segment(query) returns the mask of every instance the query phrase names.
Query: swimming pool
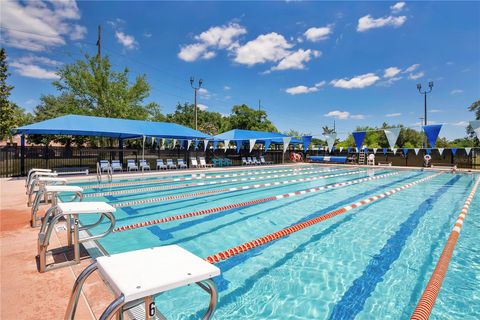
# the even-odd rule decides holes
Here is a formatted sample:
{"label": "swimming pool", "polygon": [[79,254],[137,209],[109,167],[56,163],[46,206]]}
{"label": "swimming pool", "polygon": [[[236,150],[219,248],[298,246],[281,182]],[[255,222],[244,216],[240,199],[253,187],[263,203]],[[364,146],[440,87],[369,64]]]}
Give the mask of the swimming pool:
{"label": "swimming pool", "polygon": [[[216,172],[204,171],[203,175],[174,173],[169,176],[127,179],[102,184],[84,183],[86,201],[106,201],[117,207],[115,232],[98,242],[110,254],[169,244],[177,244],[201,257],[210,258],[223,272],[215,280],[219,290],[219,301],[215,319],[405,319],[409,318],[436,264],[453,225],[476,178],[474,174],[456,174],[388,169],[370,169],[344,166],[332,167],[306,165],[296,166],[259,167],[234,171]],[[478,319],[480,315],[480,249],[479,245],[480,207],[478,193],[473,201],[445,280],[432,313],[431,319]],[[157,298],[156,305],[168,319],[197,319],[205,310],[209,296],[199,288],[189,287],[166,292]],[[308,225],[287,235],[259,245],[243,253],[223,251],[286,228],[299,225]],[[358,202],[404,185],[410,186],[366,204]],[[84,218],[81,223],[94,222]],[[336,210],[348,206],[348,211]]]}

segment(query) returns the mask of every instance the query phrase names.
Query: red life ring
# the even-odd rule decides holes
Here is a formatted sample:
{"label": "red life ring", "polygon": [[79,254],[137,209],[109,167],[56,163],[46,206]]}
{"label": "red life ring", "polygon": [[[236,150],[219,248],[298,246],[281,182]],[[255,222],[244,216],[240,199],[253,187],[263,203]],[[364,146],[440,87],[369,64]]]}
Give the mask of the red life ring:
{"label": "red life ring", "polygon": [[290,160],[295,162],[296,160],[296,154],[292,152],[291,154],[290,152]]}
{"label": "red life ring", "polygon": [[295,160],[298,161],[296,162],[301,161],[302,157],[303,156],[299,153],[298,153],[296,154],[295,155]]}

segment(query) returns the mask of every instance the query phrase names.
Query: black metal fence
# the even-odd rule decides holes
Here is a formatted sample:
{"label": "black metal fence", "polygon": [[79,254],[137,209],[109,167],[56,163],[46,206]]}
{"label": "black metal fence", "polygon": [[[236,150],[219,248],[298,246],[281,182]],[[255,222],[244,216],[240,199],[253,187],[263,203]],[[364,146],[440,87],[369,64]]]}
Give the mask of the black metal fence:
{"label": "black metal fence", "polygon": [[[119,160],[125,165],[129,159],[137,160],[142,159],[142,149],[96,148],[78,148],[34,146],[27,146],[22,149],[20,146],[6,146],[0,148],[0,177],[12,177],[25,175],[32,168],[47,168],[51,169],[66,168],[87,168],[94,173],[96,169],[96,163],[100,160]],[[190,157],[205,156],[208,163],[214,158],[229,158],[234,165],[241,165],[241,158],[245,156],[257,156],[264,155],[266,160],[276,163],[289,162],[289,151],[284,155],[281,146],[273,146],[267,153],[256,149],[250,154],[248,149],[242,149],[238,154],[234,148],[226,151],[222,149],[204,151],[200,150],[194,151],[177,148],[172,150],[165,150],[145,149],[144,157],[154,169],[156,164],[156,159],[174,159],[183,158],[187,164]],[[445,149],[441,156],[436,149],[432,151],[432,158],[431,162],[435,165],[444,165],[455,164],[460,168],[480,169],[480,148],[473,148],[468,156],[464,149],[459,149],[454,156],[450,149]],[[411,148],[405,157],[400,148],[394,156],[391,150],[385,156],[380,149],[376,155],[376,162],[390,162],[395,166],[422,166],[425,151],[421,150],[417,156]],[[325,155],[325,151],[309,150],[306,155]],[[336,151],[332,155],[340,155],[344,156],[353,155],[353,153],[348,154],[345,148],[342,152]]]}

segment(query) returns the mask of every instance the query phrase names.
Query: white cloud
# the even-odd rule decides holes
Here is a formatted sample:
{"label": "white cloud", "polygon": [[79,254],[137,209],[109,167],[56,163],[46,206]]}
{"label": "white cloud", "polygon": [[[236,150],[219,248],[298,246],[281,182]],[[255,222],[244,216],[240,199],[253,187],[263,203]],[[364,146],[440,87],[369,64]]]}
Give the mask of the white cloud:
{"label": "white cloud", "polygon": [[271,68],[272,71],[292,69],[297,69],[297,70],[306,68],[304,63],[310,61],[314,57],[318,57],[322,55],[320,51],[308,49],[308,50],[299,49],[299,50],[292,53],[281,60],[278,65]]}
{"label": "white cloud", "polygon": [[36,104],[37,102],[37,100],[33,99],[29,99],[25,101],[25,104],[30,105]]}
{"label": "white cloud", "polygon": [[28,55],[30,56],[26,56],[20,57],[14,60],[15,61],[24,64],[32,64],[36,63],[54,67],[58,66],[62,64],[61,62],[44,57],[38,56]]}
{"label": "white cloud", "polygon": [[305,38],[309,40],[309,41],[316,42],[327,39],[332,32],[331,28],[327,26],[328,27],[313,27],[308,29],[304,34]]}
{"label": "white cloud", "polygon": [[403,73],[407,73],[415,71],[420,65],[421,64],[414,64],[412,65],[403,71]]}
{"label": "white cloud", "polygon": [[129,35],[121,31],[116,31],[115,34],[117,41],[118,42],[123,45],[126,49],[134,49],[138,47],[138,43],[132,35]]}
{"label": "white cloud", "polygon": [[66,44],[66,36],[70,34],[70,39],[75,40],[82,39],[86,33],[86,28],[77,24],[72,24],[72,22],[80,19],[80,13],[76,1],[72,0],[66,1],[54,1],[50,2],[42,1],[16,1],[2,1],[1,26],[6,28],[2,30],[3,37],[0,41],[8,46],[33,51],[43,51],[49,48]]}
{"label": "white cloud", "polygon": [[385,115],[387,117],[398,117],[402,115],[402,113],[390,113]]}
{"label": "white cloud", "polygon": [[287,93],[291,95],[304,94],[313,92],[317,92],[321,87],[325,85],[326,82],[325,81],[321,81],[321,82],[315,84],[314,86],[310,87],[309,87],[302,85],[297,86],[288,88],[284,91]]}
{"label": "white cloud", "polygon": [[394,77],[402,71],[399,68],[395,67],[390,67],[384,70],[384,77],[386,78],[390,78]]}
{"label": "white cloud", "polygon": [[389,16],[375,19],[371,15],[367,15],[362,17],[358,20],[357,31],[362,32],[372,29],[387,26],[399,27],[404,24],[406,20],[406,16],[398,16],[400,17]]}
{"label": "white cloud", "polygon": [[226,91],[231,90],[231,87],[229,86],[224,86],[223,90],[224,89]]}
{"label": "white cloud", "polygon": [[197,104],[198,109],[204,111],[209,108],[207,107],[209,106],[207,106],[203,104]]}
{"label": "white cloud", "polygon": [[54,70],[49,70],[37,65],[29,63],[25,63],[14,61],[9,65],[19,74],[26,77],[40,79],[58,79],[59,77]]}
{"label": "white cloud", "polygon": [[347,89],[358,88],[362,88],[370,86],[376,83],[380,78],[376,74],[372,73],[369,73],[357,76],[350,79],[346,78],[342,79],[336,79],[331,81],[330,84],[331,84],[335,87]]}
{"label": "white cloud", "polygon": [[429,112],[432,113],[439,113],[443,111],[440,109],[430,109]]}
{"label": "white cloud", "polygon": [[402,11],[406,4],[405,2],[398,2],[394,4],[395,5],[390,6],[390,8],[393,12],[397,12]]}
{"label": "white cloud", "polygon": [[450,92],[451,95],[460,94],[464,92],[464,90],[460,89],[455,89]]}
{"label": "white cloud", "polygon": [[452,123],[452,125],[456,126],[465,127],[466,127],[470,124],[466,121],[460,121]]}
{"label": "white cloud", "polygon": [[409,74],[408,78],[412,80],[415,80],[420,78],[424,76],[425,75],[424,72],[418,72],[414,74],[414,73]]}
{"label": "white cloud", "polygon": [[293,47],[282,35],[272,32],[273,33],[259,35],[256,39],[250,41],[236,49],[235,53],[236,55],[234,61],[238,63],[250,66],[260,63],[271,62],[277,62],[289,55],[290,53],[289,49]]}
{"label": "white cloud", "polygon": [[239,46],[237,38],[247,33],[247,30],[242,26],[236,23],[231,23],[227,25],[212,27],[193,38],[198,42],[188,45],[182,46],[178,55],[179,58],[185,61],[190,62],[200,59],[209,59],[217,55],[214,50],[222,49],[233,50]]}
{"label": "white cloud", "polygon": [[334,110],[335,111],[331,111],[326,114],[323,115],[326,117],[334,117],[337,119],[343,120],[352,119],[358,120],[365,119],[365,115],[359,114],[353,115],[349,112],[348,111],[344,111]]}
{"label": "white cloud", "polygon": [[152,37],[152,33],[148,32],[144,32],[143,35],[143,36],[147,38],[151,38]]}
{"label": "white cloud", "polygon": [[199,95],[203,98],[205,99],[209,99],[213,96],[212,95],[208,90],[204,88],[200,88],[198,91]]}

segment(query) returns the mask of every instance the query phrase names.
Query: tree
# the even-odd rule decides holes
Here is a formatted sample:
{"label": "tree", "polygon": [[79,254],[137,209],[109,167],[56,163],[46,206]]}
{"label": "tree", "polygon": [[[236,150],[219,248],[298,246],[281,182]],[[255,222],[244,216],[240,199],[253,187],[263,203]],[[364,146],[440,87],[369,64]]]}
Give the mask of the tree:
{"label": "tree", "polygon": [[234,129],[254,130],[261,131],[277,132],[277,129],[267,117],[267,113],[263,110],[259,110],[253,109],[244,104],[233,106],[231,114],[229,118],[229,130]]}
{"label": "tree", "polygon": [[[215,135],[222,132],[226,131],[227,125],[228,120],[219,113],[217,112],[210,112],[206,110],[201,110],[199,109],[197,113],[198,121],[198,130],[211,135]],[[167,115],[165,121],[172,122],[193,128],[195,127],[195,108],[194,104],[190,104],[186,103],[182,104],[178,103],[175,112]]]}
{"label": "tree", "polygon": [[12,143],[12,129],[22,125],[30,123],[32,120],[32,116],[24,111],[25,110],[9,100],[10,93],[14,86],[8,85],[6,80],[10,74],[8,72],[8,65],[6,61],[6,52],[4,48],[0,48],[0,53],[0,140],[9,139]]}
{"label": "tree", "polygon": [[[466,130],[467,132],[467,139],[472,141],[470,143],[474,146],[480,146],[480,141],[476,138],[476,134],[473,129],[471,125],[469,124]],[[469,112],[470,111],[475,112],[475,118],[476,120],[480,120],[480,100],[478,100],[474,102],[468,107]]]}

